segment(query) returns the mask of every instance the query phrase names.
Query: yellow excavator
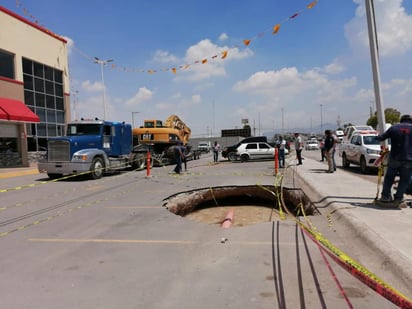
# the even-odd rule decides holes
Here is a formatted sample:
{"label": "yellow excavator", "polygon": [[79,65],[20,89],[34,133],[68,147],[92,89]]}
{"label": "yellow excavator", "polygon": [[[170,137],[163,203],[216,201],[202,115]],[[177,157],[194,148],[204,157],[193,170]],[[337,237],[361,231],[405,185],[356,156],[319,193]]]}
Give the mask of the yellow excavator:
{"label": "yellow excavator", "polygon": [[198,159],[200,154],[196,151],[192,150],[189,144],[188,144],[191,133],[191,129],[176,115],[170,115],[164,123],[160,120],[144,120],[144,126],[137,128],[133,128],[133,136],[135,147],[140,148],[140,150],[145,149],[150,152],[154,160],[154,165],[159,165],[172,164],[175,162],[174,155],[174,147],[181,142],[185,148],[185,154],[187,159]]}

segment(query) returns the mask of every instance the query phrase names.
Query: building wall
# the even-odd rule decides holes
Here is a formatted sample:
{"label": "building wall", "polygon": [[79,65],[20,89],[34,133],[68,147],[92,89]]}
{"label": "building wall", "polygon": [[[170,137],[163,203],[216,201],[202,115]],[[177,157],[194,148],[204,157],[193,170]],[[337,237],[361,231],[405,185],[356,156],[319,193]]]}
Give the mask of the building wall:
{"label": "building wall", "polygon": [[0,93],[1,97],[2,97],[19,100],[24,102],[24,98],[23,83],[15,80],[0,77]]}
{"label": "building wall", "polygon": [[67,42],[64,38],[60,37],[13,13],[4,8],[0,7],[0,48],[9,52],[15,54],[15,80],[23,82],[22,56],[61,70],[64,72],[64,92],[69,93],[69,77],[68,67]]}
{"label": "building wall", "polygon": [[[63,82],[63,97],[65,113],[64,118],[64,125],[70,118],[70,91],[68,63],[67,41],[63,38],[53,33],[49,30],[41,27],[30,21],[1,6],[0,7],[0,50],[7,53],[14,55],[14,79],[0,77],[0,97],[15,99],[24,102],[24,97],[23,58],[48,66],[63,72],[62,76]],[[14,123],[18,132],[18,149],[20,153],[21,161],[24,166],[28,165],[27,142],[27,127],[22,123]],[[0,125],[6,123],[1,120]],[[2,137],[0,129],[0,138]]]}

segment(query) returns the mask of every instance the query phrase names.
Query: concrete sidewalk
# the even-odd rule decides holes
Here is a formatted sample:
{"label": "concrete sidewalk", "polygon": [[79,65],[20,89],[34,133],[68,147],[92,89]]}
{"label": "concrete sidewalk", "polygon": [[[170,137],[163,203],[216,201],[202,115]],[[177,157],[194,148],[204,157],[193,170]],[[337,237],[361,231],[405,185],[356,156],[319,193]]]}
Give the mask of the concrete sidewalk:
{"label": "concrete sidewalk", "polygon": [[[305,193],[309,194],[311,199],[323,215],[328,217],[331,227],[342,225],[350,228],[338,229],[346,231],[343,237],[364,246],[368,247],[371,253],[370,259],[375,263],[380,264],[381,269],[389,270],[399,277],[412,290],[412,208],[394,209],[384,209],[376,206],[372,203],[377,194],[377,184],[362,179],[354,174],[338,168],[336,172],[331,174],[326,173],[327,165],[313,159],[305,158],[303,165],[291,167]],[[411,201],[411,195],[405,195],[406,201]]]}
{"label": "concrete sidewalk", "polygon": [[6,178],[22,176],[27,175],[31,175],[38,174],[37,165],[36,163],[31,163],[29,167],[16,167],[4,168],[0,168],[0,179],[4,179]]}

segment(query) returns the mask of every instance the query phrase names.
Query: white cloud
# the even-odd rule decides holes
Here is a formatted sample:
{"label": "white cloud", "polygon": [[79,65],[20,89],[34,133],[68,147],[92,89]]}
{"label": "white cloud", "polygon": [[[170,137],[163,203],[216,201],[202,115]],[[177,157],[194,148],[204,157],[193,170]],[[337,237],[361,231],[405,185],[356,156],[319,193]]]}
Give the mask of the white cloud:
{"label": "white cloud", "polygon": [[[104,118],[104,107],[102,101],[102,97],[98,95],[94,95],[96,96],[87,97],[86,99],[81,98],[75,107],[76,111],[76,115],[72,115],[78,119],[82,118],[87,119],[93,119],[97,117],[97,118],[102,119]],[[110,108],[107,109],[110,110]]]}
{"label": "white cloud", "polygon": [[324,65],[323,71],[328,74],[337,74],[342,72],[346,69],[345,68],[338,60],[335,60],[334,62],[325,66]]}
{"label": "white cloud", "polygon": [[[412,28],[412,15],[409,16],[402,5],[403,0],[375,0],[374,5],[379,51],[380,56],[392,56],[401,55],[412,49],[412,32],[408,30]],[[356,11],[356,15],[350,22],[345,25],[345,35],[355,53],[366,53],[369,49],[369,40],[366,19],[365,0],[353,0],[358,6]]]}
{"label": "white cloud", "polygon": [[178,103],[174,106],[175,110],[177,106],[180,110],[189,110],[187,109],[194,106],[198,106],[201,102],[201,95],[197,94],[195,94],[188,98],[182,98],[184,97],[179,98]]}
{"label": "white cloud", "polygon": [[153,92],[147,88],[145,87],[141,87],[133,97],[127,100],[126,99],[125,106],[128,107],[135,107],[140,104],[151,99],[153,96]]}
{"label": "white cloud", "polygon": [[200,103],[201,101],[201,96],[199,95],[192,95],[192,102],[196,104]]}
{"label": "white cloud", "polygon": [[153,60],[160,63],[176,63],[178,60],[178,58],[167,51],[160,50],[156,50],[154,55]]}
{"label": "white cloud", "polygon": [[66,48],[67,46],[67,52],[69,56],[73,53],[72,52],[74,46],[74,42],[71,38],[64,36],[63,37],[67,42]]}
{"label": "white cloud", "polygon": [[302,96],[306,91],[316,95],[318,101],[327,101],[326,97],[333,97],[333,99],[342,100],[338,97],[344,95],[344,90],[357,85],[355,77],[339,80],[333,80],[316,68],[301,72],[295,67],[283,68],[277,71],[257,72],[244,81],[239,81],[233,86],[233,90],[238,92],[255,94],[269,98],[282,98],[283,100]]}
{"label": "white cloud", "polygon": [[[289,111],[293,111],[293,117],[289,112],[288,119],[291,123],[294,121],[296,126],[299,126],[299,121],[306,119],[313,109],[317,110],[320,104],[325,105],[329,111],[336,110],[338,106],[343,111],[351,108],[356,100],[353,93],[357,85],[357,79],[354,77],[334,80],[322,70],[315,68],[300,72],[296,67],[289,67],[274,71],[265,71],[257,72],[250,76],[247,80],[239,81],[233,86],[233,90],[244,94],[253,98],[255,103],[248,103],[248,108],[245,110],[259,112],[263,115],[279,113],[279,110],[284,107]],[[237,111],[241,114],[244,106]]]}
{"label": "white cloud", "polygon": [[[253,52],[249,49],[240,50],[237,48],[230,48],[226,46],[219,46],[213,43],[208,39],[203,39],[195,45],[191,46],[187,49],[186,54],[184,59],[185,63],[190,64],[190,68],[187,70],[182,70],[178,73],[184,73],[184,76],[180,74],[176,78],[176,80],[181,80],[198,81],[210,78],[216,76],[225,76],[226,74],[225,66],[226,62],[236,60],[241,60],[253,55]],[[225,59],[221,59],[222,54],[225,50],[229,53]],[[206,59],[208,61],[203,64],[202,60]]]}
{"label": "white cloud", "polygon": [[165,111],[170,110],[172,109],[174,104],[162,102],[163,103],[158,103],[155,105],[157,110]]}
{"label": "white cloud", "polygon": [[92,83],[90,80],[86,80],[81,83],[81,88],[87,92],[93,92],[102,91],[103,87],[101,82],[96,82]]}
{"label": "white cloud", "polygon": [[228,35],[226,33],[222,33],[219,37],[219,41],[224,41],[228,39]]}

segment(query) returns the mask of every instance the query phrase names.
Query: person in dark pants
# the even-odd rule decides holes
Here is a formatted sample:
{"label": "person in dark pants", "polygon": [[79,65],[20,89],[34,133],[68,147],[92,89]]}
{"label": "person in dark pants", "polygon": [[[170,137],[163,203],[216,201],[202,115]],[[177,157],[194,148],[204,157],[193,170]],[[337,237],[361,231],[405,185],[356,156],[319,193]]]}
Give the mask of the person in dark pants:
{"label": "person in dark pants", "polygon": [[174,147],[174,152],[176,163],[176,165],[174,169],[174,173],[179,174],[181,174],[180,173],[182,169],[182,160],[183,156],[182,151],[181,145],[182,146],[181,142],[177,142],[179,143],[175,146]]}
{"label": "person in dark pants", "polygon": [[328,163],[328,168],[327,173],[333,173],[335,169],[333,160],[334,150],[335,140],[332,134],[331,130],[325,130],[325,135],[324,146],[325,156]]}
{"label": "person in dark pants", "polygon": [[187,165],[186,150],[187,146],[181,145],[182,158],[182,162],[184,166],[185,171],[187,171]]}
{"label": "person in dark pants", "polygon": [[213,149],[214,161],[214,162],[218,162],[218,157],[220,149],[220,145],[219,145],[216,140],[214,143]]}
{"label": "person in dark pants", "polygon": [[278,139],[277,143],[276,141],[276,146],[278,149],[278,156],[279,168],[284,168],[285,166],[285,151],[286,141],[281,137],[283,136],[279,136]]}
{"label": "person in dark pants", "polygon": [[302,139],[299,134],[300,133],[295,133],[295,142],[294,140],[296,155],[298,161],[297,165],[302,165],[302,155],[303,144]]}
{"label": "person in dark pants", "polygon": [[325,158],[326,160],[325,153],[324,144],[324,140],[322,140],[320,144],[321,160],[319,161],[324,162]]}
{"label": "person in dark pants", "polygon": [[[382,134],[377,137],[378,140],[382,141],[389,138],[391,139],[391,149],[389,155],[388,167],[385,173],[381,197],[377,202],[379,206],[398,207],[403,203],[404,195],[409,185],[412,174],[412,117],[409,115],[403,115],[400,120],[400,123],[393,125]],[[395,178],[398,174],[399,178],[399,182],[393,199],[391,191]]]}

